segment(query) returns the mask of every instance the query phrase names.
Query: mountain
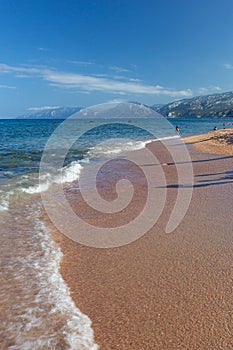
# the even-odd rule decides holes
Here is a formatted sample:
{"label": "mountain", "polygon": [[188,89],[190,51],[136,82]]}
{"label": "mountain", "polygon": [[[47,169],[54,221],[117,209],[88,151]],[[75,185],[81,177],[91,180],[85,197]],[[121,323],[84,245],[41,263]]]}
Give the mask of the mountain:
{"label": "mountain", "polygon": [[92,119],[101,118],[105,119],[116,118],[132,118],[153,117],[156,115],[155,111],[148,106],[138,102],[131,102],[114,101],[105,103],[92,106],[87,108],[77,107],[51,107],[33,108],[32,112],[21,116],[17,119],[65,119],[73,115],[74,118],[83,119]]}
{"label": "mountain", "polygon": [[169,103],[159,108],[152,106],[151,108],[155,110],[164,116],[169,117],[199,117],[228,118],[233,117],[233,92],[225,92],[227,93],[216,94],[196,97],[188,99],[185,99],[171,103]]}
{"label": "mountain", "polygon": [[157,112],[166,117],[176,118],[177,117],[186,117],[184,118],[194,117],[233,118],[233,92],[225,92],[227,93],[216,94],[196,97],[177,101],[163,105],[156,104],[150,107],[144,104],[137,102],[130,102],[114,101],[93,106],[88,108],[76,107],[44,107],[31,109],[31,113],[28,113],[19,117],[21,119],[65,119],[74,114],[75,114],[75,118],[89,119],[101,118],[105,119],[112,118],[132,118],[155,117]]}
{"label": "mountain", "polygon": [[155,104],[149,107],[156,111],[158,111],[165,105],[163,104]]}
{"label": "mountain", "polygon": [[36,108],[31,110],[32,111],[17,118],[18,119],[65,119],[72,115],[73,114],[78,112],[83,108],[81,107],[44,107],[40,108]]}
{"label": "mountain", "polygon": [[75,116],[76,118],[85,119],[92,119],[101,118],[105,119],[116,118],[129,118],[127,119],[134,118],[155,117],[156,115],[155,111],[149,107],[141,103],[135,102],[128,102],[114,101],[97,105],[80,110]]}

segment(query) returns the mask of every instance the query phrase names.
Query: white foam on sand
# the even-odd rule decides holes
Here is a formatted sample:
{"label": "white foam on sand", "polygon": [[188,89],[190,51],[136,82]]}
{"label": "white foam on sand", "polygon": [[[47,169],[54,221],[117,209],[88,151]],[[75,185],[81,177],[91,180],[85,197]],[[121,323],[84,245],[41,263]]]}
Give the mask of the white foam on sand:
{"label": "white foam on sand", "polygon": [[9,208],[9,200],[11,196],[13,193],[13,191],[9,190],[7,192],[5,191],[1,191],[0,189],[0,212],[3,211],[7,211]]}
{"label": "white foam on sand", "polygon": [[[39,211],[33,207],[28,208],[28,221],[32,221],[32,214],[36,216],[34,220],[34,231],[32,235],[30,245],[27,241],[23,249],[27,249],[27,253],[20,251],[17,260],[17,265],[14,265],[14,278],[24,291],[24,299],[15,300],[10,321],[7,328],[7,332],[10,339],[14,339],[14,345],[9,346],[9,349],[35,350],[48,349],[93,350],[97,350],[98,346],[94,341],[93,331],[91,327],[91,320],[78,309],[71,298],[69,289],[59,272],[60,264],[63,255],[60,249],[51,237],[48,228],[37,217]],[[13,312],[19,308],[18,312]]]}
{"label": "white foam on sand", "polygon": [[80,163],[79,161],[73,161],[68,165],[62,168],[63,169],[54,176],[53,177],[50,173],[42,175],[44,176],[40,176],[40,183],[36,185],[31,186],[22,188],[22,191],[28,194],[34,194],[43,192],[47,190],[53,183],[58,183],[56,184],[63,183],[69,183],[74,181],[78,179],[80,175],[80,173],[83,167]]}
{"label": "white foam on sand", "polygon": [[153,139],[145,140],[128,140],[124,138],[122,139],[119,138],[105,141],[93,147],[88,151],[87,155],[90,159],[93,158],[110,157],[124,152],[138,150],[145,148],[147,144],[148,144],[155,141],[163,141],[172,139],[177,138],[179,138],[179,134],[174,136],[170,136]]}
{"label": "white foam on sand", "polygon": [[88,157],[93,158],[100,158],[105,156],[107,157],[116,155],[121,153],[125,151],[129,151],[138,150],[144,148],[146,143],[143,141],[137,141],[129,140],[131,141],[126,141],[126,139],[112,139],[114,140],[110,140],[103,142],[102,142],[96,146],[92,147],[88,153]]}

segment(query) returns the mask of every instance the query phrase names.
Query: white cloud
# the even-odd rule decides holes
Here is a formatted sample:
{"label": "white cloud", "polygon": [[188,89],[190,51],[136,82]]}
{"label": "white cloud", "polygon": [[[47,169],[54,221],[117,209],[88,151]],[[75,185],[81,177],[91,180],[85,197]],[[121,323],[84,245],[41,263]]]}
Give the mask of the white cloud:
{"label": "white cloud", "polygon": [[16,86],[2,85],[0,83],[0,89],[16,89]]}
{"label": "white cloud", "polygon": [[121,67],[117,66],[112,66],[108,68],[110,69],[117,72],[131,72],[131,70]]}
{"label": "white cloud", "polygon": [[134,82],[140,82],[142,80],[140,79],[134,78],[130,78],[129,81]]}
{"label": "white cloud", "polygon": [[110,78],[118,80],[125,80],[123,81],[127,80],[131,80],[129,78],[122,75],[115,75],[111,76],[109,75]]}
{"label": "white cloud", "polygon": [[211,93],[218,92],[222,91],[222,88],[218,86],[211,86],[207,87],[201,87],[196,91],[200,94],[206,94]]}
{"label": "white cloud", "polygon": [[143,84],[132,82],[118,81],[108,78],[100,78],[96,77],[77,74],[60,72],[55,71],[51,71],[46,73],[43,77],[43,79],[48,81],[51,83],[66,87],[67,88],[79,88],[90,91],[102,91],[116,93],[138,94],[163,95],[168,95],[174,97],[180,97],[191,96],[192,94],[191,90],[176,90],[168,89],[158,85],[156,86]]}
{"label": "white cloud", "polygon": [[94,62],[86,61],[71,60],[67,62],[70,63],[81,66],[88,66],[96,64]]}
{"label": "white cloud", "polygon": [[228,69],[233,69],[233,65],[228,63],[226,63],[225,65],[224,63],[224,68],[230,70]]}
{"label": "white cloud", "polygon": [[136,94],[159,95],[165,95],[177,98],[192,96],[192,92],[190,89],[182,90],[177,90],[164,87],[157,85],[149,85],[135,81],[125,81],[115,80],[110,77],[99,77],[91,75],[86,75],[74,73],[63,72],[52,69],[41,67],[10,66],[6,64],[0,64],[0,73],[28,74],[34,76],[41,78],[46,81],[48,81],[50,85],[70,89],[74,89],[86,91],[98,91],[121,94]]}
{"label": "white cloud", "polygon": [[204,87],[200,87],[198,90],[198,93],[203,94],[205,94],[209,92],[209,90],[208,89]]}
{"label": "white cloud", "polygon": [[41,68],[36,67],[20,66],[14,67],[16,66],[12,66],[5,64],[0,63],[0,73],[23,73],[30,74],[34,73],[39,74],[41,72]]}
{"label": "white cloud", "polygon": [[213,89],[216,91],[222,91],[222,88],[218,86],[213,86]]}
{"label": "white cloud", "polygon": [[100,77],[107,77],[110,75],[106,74],[100,74],[102,73],[98,74],[92,74],[93,76]]}
{"label": "white cloud", "polygon": [[44,106],[40,107],[31,107],[27,108],[27,110],[32,111],[41,111],[48,110],[57,109],[61,107],[59,106]]}
{"label": "white cloud", "polygon": [[47,52],[51,50],[52,49],[42,47],[38,47],[37,50],[39,51],[43,51]]}
{"label": "white cloud", "polygon": [[30,75],[21,73],[17,74],[14,76],[17,78],[30,78]]}

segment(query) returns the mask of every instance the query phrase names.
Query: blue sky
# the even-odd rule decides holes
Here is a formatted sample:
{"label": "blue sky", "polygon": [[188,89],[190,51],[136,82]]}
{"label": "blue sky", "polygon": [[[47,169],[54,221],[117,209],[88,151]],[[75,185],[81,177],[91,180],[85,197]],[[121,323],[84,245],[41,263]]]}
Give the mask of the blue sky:
{"label": "blue sky", "polygon": [[201,94],[215,93],[233,90],[233,0],[197,0],[193,1],[181,0],[58,0],[0,0],[0,117],[11,117],[20,115],[31,109],[42,108],[50,106],[88,106],[114,99],[139,101],[147,104],[164,103]]}

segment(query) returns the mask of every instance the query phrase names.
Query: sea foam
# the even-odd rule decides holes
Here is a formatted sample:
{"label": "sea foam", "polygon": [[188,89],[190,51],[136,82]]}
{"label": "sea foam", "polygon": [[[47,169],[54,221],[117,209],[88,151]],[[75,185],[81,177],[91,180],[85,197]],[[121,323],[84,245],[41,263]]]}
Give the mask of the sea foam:
{"label": "sea foam", "polygon": [[[63,348],[73,350],[97,350],[98,346],[94,341],[94,335],[91,326],[91,320],[77,308],[70,295],[70,291],[59,272],[60,264],[63,255],[60,249],[50,236],[49,230],[39,218],[41,207],[37,204],[27,206],[20,210],[20,217],[16,211],[15,216],[12,222],[12,228],[19,225],[20,229],[19,236],[14,243],[17,253],[16,257],[13,250],[11,259],[6,267],[8,274],[17,287],[15,288],[20,288],[20,293],[14,301],[12,299],[12,311],[8,318],[4,322],[5,332],[8,339],[13,341],[14,345],[8,347],[12,350],[20,349],[27,350],[35,349],[34,350]],[[25,240],[24,244],[21,243],[21,237]]]}
{"label": "sea foam", "polygon": [[36,185],[31,186],[22,188],[22,191],[28,194],[34,194],[43,192],[47,190],[54,183],[60,184],[65,183],[69,183],[74,181],[78,179],[80,175],[80,173],[83,167],[79,162],[80,161],[73,161],[68,165],[62,168],[63,169],[54,176],[50,176],[52,175],[48,173],[40,176],[40,183]]}

